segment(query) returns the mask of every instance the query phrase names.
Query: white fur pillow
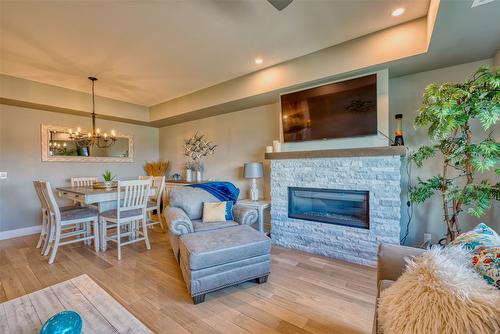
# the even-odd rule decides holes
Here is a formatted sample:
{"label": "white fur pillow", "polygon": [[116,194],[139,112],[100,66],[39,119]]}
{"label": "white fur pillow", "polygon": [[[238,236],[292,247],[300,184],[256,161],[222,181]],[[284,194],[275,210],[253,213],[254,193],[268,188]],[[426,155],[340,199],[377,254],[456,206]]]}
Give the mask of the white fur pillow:
{"label": "white fur pillow", "polygon": [[459,247],[442,248],[436,248],[408,262],[406,270],[394,284],[382,292],[379,301],[378,317],[381,331],[385,334],[439,334],[500,333],[500,291],[488,284],[476,273],[472,269],[468,260],[470,256],[467,252]]}

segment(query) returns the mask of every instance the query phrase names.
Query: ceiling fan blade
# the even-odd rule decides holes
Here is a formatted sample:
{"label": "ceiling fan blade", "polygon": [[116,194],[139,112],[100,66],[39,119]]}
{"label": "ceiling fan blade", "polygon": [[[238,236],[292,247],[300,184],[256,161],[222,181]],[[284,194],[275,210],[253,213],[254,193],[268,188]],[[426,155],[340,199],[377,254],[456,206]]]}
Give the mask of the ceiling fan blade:
{"label": "ceiling fan blade", "polygon": [[278,11],[280,11],[287,7],[293,0],[267,0],[270,4],[274,6]]}

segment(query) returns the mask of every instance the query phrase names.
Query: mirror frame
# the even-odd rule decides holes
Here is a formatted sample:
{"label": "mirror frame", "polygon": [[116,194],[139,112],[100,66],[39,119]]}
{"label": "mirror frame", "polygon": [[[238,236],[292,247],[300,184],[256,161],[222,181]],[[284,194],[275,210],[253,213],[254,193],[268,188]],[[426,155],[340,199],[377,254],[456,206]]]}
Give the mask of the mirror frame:
{"label": "mirror frame", "polygon": [[134,141],[132,135],[126,135],[120,134],[116,137],[127,138],[129,141],[129,156],[125,158],[126,157],[96,157],[88,156],[90,157],[80,156],[51,156],[48,154],[49,148],[48,142],[50,137],[48,132],[52,130],[61,131],[66,131],[67,127],[47,125],[41,124],[41,154],[43,162],[97,162],[99,163],[106,162],[114,163],[119,162],[134,162]]}

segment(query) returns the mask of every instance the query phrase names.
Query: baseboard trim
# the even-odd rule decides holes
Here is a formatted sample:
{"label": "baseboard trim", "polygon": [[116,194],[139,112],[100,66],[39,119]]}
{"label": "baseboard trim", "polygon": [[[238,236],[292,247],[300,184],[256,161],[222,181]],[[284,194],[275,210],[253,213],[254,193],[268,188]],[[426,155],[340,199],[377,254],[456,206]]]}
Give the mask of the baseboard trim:
{"label": "baseboard trim", "polygon": [[18,237],[40,233],[41,229],[41,225],[36,225],[38,226],[31,226],[29,227],[12,230],[4,231],[0,232],[0,240],[4,240]]}

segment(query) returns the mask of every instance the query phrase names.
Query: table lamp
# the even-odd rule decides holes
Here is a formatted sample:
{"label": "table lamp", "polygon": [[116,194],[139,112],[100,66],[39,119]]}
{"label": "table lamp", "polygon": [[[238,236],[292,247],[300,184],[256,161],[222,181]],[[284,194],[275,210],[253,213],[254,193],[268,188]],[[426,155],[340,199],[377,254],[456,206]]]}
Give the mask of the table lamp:
{"label": "table lamp", "polygon": [[252,183],[250,191],[250,196],[252,201],[257,201],[259,198],[259,191],[257,185],[256,179],[258,178],[262,178],[263,176],[263,166],[262,162],[253,162],[249,163],[245,163],[244,166],[244,177],[247,178],[252,179]]}

